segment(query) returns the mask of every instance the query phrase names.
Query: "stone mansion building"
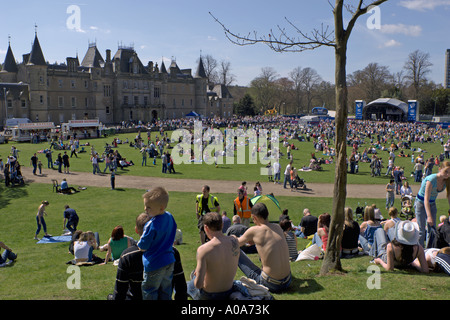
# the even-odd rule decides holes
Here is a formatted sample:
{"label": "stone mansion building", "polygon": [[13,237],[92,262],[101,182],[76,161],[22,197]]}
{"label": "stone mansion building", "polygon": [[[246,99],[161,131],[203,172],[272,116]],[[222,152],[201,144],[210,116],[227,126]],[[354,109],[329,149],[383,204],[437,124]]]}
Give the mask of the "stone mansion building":
{"label": "stone mansion building", "polygon": [[206,117],[232,117],[234,100],[226,86],[208,83],[201,56],[194,76],[191,69],[180,69],[174,59],[169,67],[165,66],[164,61],[159,65],[150,61],[144,66],[133,47],[119,46],[115,54],[111,56],[111,50],[106,50],[104,59],[94,43],[89,44],[87,52],[81,62],[78,57],[67,57],[64,64],[49,64],[45,59],[36,32],[31,52],[23,55],[23,59],[20,63],[16,61],[10,43],[3,64],[0,69],[0,126],[4,124],[6,118],[28,118],[34,122],[52,122],[59,124],[72,120],[89,119],[97,119],[104,124],[115,124],[124,121],[141,121],[145,123],[158,120],[181,118],[193,111]]}

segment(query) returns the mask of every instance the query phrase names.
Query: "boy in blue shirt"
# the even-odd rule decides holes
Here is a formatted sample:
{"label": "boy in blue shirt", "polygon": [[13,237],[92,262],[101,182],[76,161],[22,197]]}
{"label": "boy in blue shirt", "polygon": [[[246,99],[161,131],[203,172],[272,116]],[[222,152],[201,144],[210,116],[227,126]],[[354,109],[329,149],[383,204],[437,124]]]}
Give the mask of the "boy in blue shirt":
{"label": "boy in blue shirt", "polygon": [[171,300],[172,294],[172,282],[174,265],[175,259],[172,247],[174,242],[177,226],[173,217],[169,212],[165,211],[169,198],[168,192],[163,187],[156,187],[143,195],[145,211],[151,218],[146,224],[144,228],[143,233],[137,245],[143,253],[144,276],[144,280],[142,284],[142,295],[144,300]]}

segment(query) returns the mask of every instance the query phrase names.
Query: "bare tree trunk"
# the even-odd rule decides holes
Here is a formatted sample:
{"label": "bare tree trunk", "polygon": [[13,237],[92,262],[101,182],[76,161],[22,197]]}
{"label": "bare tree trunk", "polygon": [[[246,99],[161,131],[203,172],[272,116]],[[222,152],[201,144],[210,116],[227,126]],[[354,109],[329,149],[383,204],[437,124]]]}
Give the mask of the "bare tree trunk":
{"label": "bare tree trunk", "polygon": [[347,105],[346,64],[347,40],[346,34],[342,26],[343,22],[342,15],[335,13],[335,32],[336,36],[335,59],[335,91],[336,95],[335,140],[336,157],[335,176],[335,181],[333,195],[333,206],[328,236],[328,240],[327,249],[321,269],[320,274],[326,274],[332,271],[343,271],[340,260],[342,238],[344,223],[344,213],[346,196],[347,170],[346,158],[347,118],[348,114]]}

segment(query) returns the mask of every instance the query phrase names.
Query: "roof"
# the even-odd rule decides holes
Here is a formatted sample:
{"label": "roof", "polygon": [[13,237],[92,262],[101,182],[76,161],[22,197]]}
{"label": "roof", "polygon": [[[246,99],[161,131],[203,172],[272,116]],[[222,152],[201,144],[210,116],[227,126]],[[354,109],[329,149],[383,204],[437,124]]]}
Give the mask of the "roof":
{"label": "roof", "polygon": [[162,61],[160,71],[160,73],[166,74],[167,72],[167,70],[165,66],[164,61]]}
{"label": "roof", "polygon": [[199,62],[195,76],[195,78],[205,78],[207,77],[206,74],[202,60],[202,59],[200,56]]}
{"label": "roof", "polygon": [[228,98],[232,98],[232,96],[227,86],[222,84],[218,84],[213,87],[210,92],[211,92],[215,93],[218,97],[219,98],[224,99]]}
{"label": "roof", "polygon": [[3,66],[2,72],[11,72],[16,73],[18,70],[18,68],[12,51],[11,46],[9,46],[7,52]]}
{"label": "roof", "polygon": [[[125,73],[130,73],[147,74],[147,71],[138,57],[136,52],[132,48],[120,47],[114,56],[113,60],[119,59],[119,71]],[[133,70],[133,65],[137,65],[137,70]]]}
{"label": "roof", "polygon": [[36,33],[35,37],[31,52],[27,64],[40,65],[47,65],[38,39],[37,34]]}
{"label": "roof", "polygon": [[95,68],[101,67],[101,64],[105,63],[104,62],[104,60],[97,48],[96,46],[90,46],[87,51],[85,56],[82,61],[81,66],[86,67],[97,67]]}
{"label": "roof", "polygon": [[399,108],[400,109],[405,113],[407,114],[408,112],[408,104],[404,102],[394,98],[380,98],[368,103],[365,107],[365,109],[370,106],[381,105],[387,105]]}
{"label": "roof", "polygon": [[0,101],[3,101],[4,97],[4,89],[2,88],[6,88],[6,94],[8,98],[12,98],[16,100],[20,99],[22,96],[27,95],[28,97],[29,88],[28,84],[20,83],[0,83]]}

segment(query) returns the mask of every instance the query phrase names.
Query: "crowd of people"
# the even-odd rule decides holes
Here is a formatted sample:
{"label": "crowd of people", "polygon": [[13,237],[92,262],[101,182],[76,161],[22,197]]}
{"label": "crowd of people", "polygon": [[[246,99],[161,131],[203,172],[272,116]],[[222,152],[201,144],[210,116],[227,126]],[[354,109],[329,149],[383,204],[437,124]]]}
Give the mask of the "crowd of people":
{"label": "crowd of people", "polygon": [[[144,212],[136,217],[135,226],[138,241],[127,235],[121,226],[116,226],[105,244],[101,247],[98,233],[90,231],[83,232],[77,229],[79,218],[75,210],[66,205],[64,209],[64,226],[72,237],[70,250],[74,257],[71,263],[104,265],[113,260],[119,265],[114,291],[107,299],[171,299],[175,291],[175,299],[227,299],[233,297],[248,298],[248,289],[235,279],[238,269],[255,284],[267,289],[270,294],[287,291],[293,279],[290,263],[296,261],[302,252],[298,247],[298,239],[310,239],[310,246],[317,245],[324,253],[328,248],[328,239],[331,217],[329,213],[313,214],[306,208],[297,227],[285,211],[277,224],[269,221],[269,211],[263,203],[252,204],[250,197],[263,194],[261,186],[258,182],[250,192],[244,180],[233,203],[234,212],[231,220],[221,208],[218,198],[210,193],[210,187],[205,185],[195,199],[196,215],[201,244],[197,249],[195,270],[191,274],[190,280],[186,281],[180,255],[176,247],[177,222],[174,216],[166,210],[169,200],[168,192],[162,187],[152,188],[143,195]],[[450,161],[450,140],[446,131],[426,128],[416,124],[400,124],[389,122],[349,121],[347,142],[352,149],[348,162],[348,173],[357,174],[360,161],[369,163],[373,177],[381,175],[382,161],[377,153],[384,151],[390,154],[385,175],[393,177],[386,187],[386,206],[390,219],[384,219],[376,206],[365,206],[362,224],[356,222],[352,208],[346,207],[341,248],[341,258],[350,258],[362,255],[370,255],[375,263],[386,269],[413,267],[424,273],[434,270],[450,273],[450,211],[437,222],[436,197],[446,189],[450,208]],[[334,127],[333,122],[323,122],[319,126],[300,128],[287,118],[245,118],[237,120],[211,119],[206,126],[218,126],[263,129],[279,129],[283,143],[293,139],[313,141],[315,150],[327,156],[329,164],[335,155],[333,147]],[[392,200],[397,193],[403,196],[413,195],[409,185],[403,181],[404,169],[395,165],[395,157],[411,146],[412,142],[426,143],[428,141],[440,141],[444,148],[443,154],[425,160],[421,151],[411,162],[414,166],[414,177],[421,185],[414,206],[415,218],[401,220]],[[148,133],[146,143],[139,133],[129,145],[137,150],[142,156],[141,166],[146,166],[149,158],[155,164],[159,155],[163,173],[176,173],[170,153],[164,151],[171,141],[161,128],[159,137],[154,144]],[[60,173],[69,173],[69,159],[81,152],[79,140],[69,140],[68,145],[52,142],[49,149],[44,150],[50,168],[56,165]],[[103,173],[109,170],[113,178],[115,170],[135,164],[123,158],[118,151],[109,146],[100,155],[91,145],[90,156],[94,174],[102,173],[99,163],[105,163]],[[289,162],[284,171],[283,187],[293,189],[298,178],[298,170],[294,166],[292,151],[296,145],[284,144]],[[37,241],[41,230],[49,237],[45,220],[48,201],[42,201],[36,215],[37,229],[34,236]],[[159,127],[182,128],[192,126],[193,119],[163,121]],[[17,258],[11,249],[0,241],[0,247],[5,250],[0,259],[0,267]],[[5,167],[11,176],[13,166],[20,171],[17,150],[12,150]],[[276,159],[270,166],[270,181],[280,183],[281,167]],[[313,152],[309,168],[320,168],[322,159],[317,159]],[[42,169],[35,153],[30,160],[36,174],[37,168]],[[57,144],[60,151],[55,163],[52,158],[52,150]],[[257,266],[248,256],[252,254],[258,255],[261,266]],[[372,146],[361,150],[361,146],[368,137]],[[95,254],[95,250],[106,252],[104,260]],[[120,141],[114,139],[112,145],[116,147]],[[387,148],[382,145],[397,140]],[[439,166],[438,173],[432,173],[435,166]]]}

